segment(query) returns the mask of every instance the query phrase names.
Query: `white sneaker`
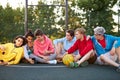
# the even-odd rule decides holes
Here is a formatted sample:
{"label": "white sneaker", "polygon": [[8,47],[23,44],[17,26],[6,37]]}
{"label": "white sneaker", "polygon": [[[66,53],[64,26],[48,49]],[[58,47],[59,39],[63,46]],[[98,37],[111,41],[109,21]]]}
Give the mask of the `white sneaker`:
{"label": "white sneaker", "polygon": [[57,64],[57,60],[51,60],[47,62],[50,64]]}

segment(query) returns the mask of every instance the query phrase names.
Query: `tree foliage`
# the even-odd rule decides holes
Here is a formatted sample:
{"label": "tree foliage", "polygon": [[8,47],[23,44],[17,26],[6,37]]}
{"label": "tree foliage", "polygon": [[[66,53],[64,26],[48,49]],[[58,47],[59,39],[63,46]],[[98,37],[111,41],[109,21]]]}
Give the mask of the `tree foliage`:
{"label": "tree foliage", "polygon": [[[93,33],[93,28],[95,28],[97,26],[103,26],[106,30],[106,32],[110,34],[114,34],[113,29],[114,31],[114,27],[112,26],[116,26],[116,22],[115,24],[113,17],[113,13],[114,15],[115,13],[112,9],[112,8],[117,2],[117,0],[69,0],[68,11],[68,29],[76,29],[78,27],[85,27],[87,31],[87,35],[88,34],[92,35]],[[65,10],[66,9],[62,8],[62,15],[64,18],[65,14]],[[59,23],[62,22],[60,23],[64,22],[65,19],[63,18],[62,17]],[[61,23],[60,25],[62,25]]]}
{"label": "tree foliage", "polygon": [[77,0],[78,4],[77,4],[81,10],[82,9],[85,13],[86,12],[85,16],[87,20],[86,24],[86,28],[87,28],[89,34],[92,34],[92,29],[97,26],[103,26],[106,30],[106,32],[111,34],[112,32],[113,34],[113,30],[114,28],[113,27],[115,24],[113,17],[112,17],[115,12],[112,10],[112,8],[117,2],[117,0]]}
{"label": "tree foliage", "polygon": [[[116,24],[113,19],[113,14],[117,14],[112,9],[112,8],[117,2],[117,0],[68,0],[68,29],[75,29],[79,27],[85,27],[87,30],[87,34],[93,34],[93,28],[97,26],[103,26],[106,30],[106,32],[110,34],[114,34],[115,33],[111,30],[115,29],[112,27]],[[38,28],[42,29],[44,33],[48,35],[50,37],[63,37],[65,33],[64,32],[66,26],[65,25],[65,6],[54,6],[57,5],[65,5],[65,0],[51,0],[51,1],[48,5],[47,2],[44,0],[39,0],[38,5],[39,6],[29,6],[28,9],[28,29],[32,29],[33,31]],[[18,35],[24,35],[24,10],[26,9],[17,7],[19,8],[13,9],[8,3],[6,7],[4,9],[0,4],[0,42],[5,42],[12,41],[15,36]],[[49,5],[50,3],[51,5],[51,6]]]}
{"label": "tree foliage", "polygon": [[9,6],[11,5],[7,4],[8,5],[4,8],[3,9],[1,5],[0,10],[1,11],[0,14],[0,42],[5,42],[12,41],[15,36],[20,34],[24,34],[22,33],[23,31],[23,27],[22,29],[23,26],[23,22],[25,22],[21,20],[23,20],[23,16],[22,18],[23,15],[20,10],[20,8],[16,9],[17,10],[11,9],[13,8]]}
{"label": "tree foliage", "polygon": [[28,10],[28,18],[29,22],[28,20],[29,27],[33,29],[34,30],[38,28],[42,29],[44,33],[48,35],[49,36],[53,35],[54,37],[56,34],[58,29],[57,29],[55,25],[56,25],[55,21],[56,17],[54,11],[55,7],[53,6],[49,6],[45,4],[41,1],[39,1],[38,4],[38,6],[34,7],[30,7]]}

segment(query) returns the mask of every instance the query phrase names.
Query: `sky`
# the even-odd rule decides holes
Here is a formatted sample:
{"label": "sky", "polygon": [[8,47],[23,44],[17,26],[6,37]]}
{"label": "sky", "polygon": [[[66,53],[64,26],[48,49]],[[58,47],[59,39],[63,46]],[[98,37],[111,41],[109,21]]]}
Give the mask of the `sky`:
{"label": "sky", "polygon": [[[0,6],[1,4],[4,8],[8,2],[10,5],[11,6],[14,8],[19,7],[24,7],[25,5],[25,0],[0,0]],[[28,0],[28,4],[35,4],[36,5],[38,1],[39,0]]]}
{"label": "sky", "polygon": [[[4,8],[8,2],[10,5],[11,6],[15,9],[17,7],[24,7],[25,5],[25,0],[0,0],[0,6],[1,4]],[[32,4],[37,5],[37,2],[40,0],[28,0],[28,5]],[[114,21],[117,22],[118,22],[118,16],[114,16],[113,14]],[[118,8],[116,5],[113,7],[113,10],[117,12]],[[49,2],[51,0],[46,0]],[[120,8],[119,7],[119,9],[120,9]]]}

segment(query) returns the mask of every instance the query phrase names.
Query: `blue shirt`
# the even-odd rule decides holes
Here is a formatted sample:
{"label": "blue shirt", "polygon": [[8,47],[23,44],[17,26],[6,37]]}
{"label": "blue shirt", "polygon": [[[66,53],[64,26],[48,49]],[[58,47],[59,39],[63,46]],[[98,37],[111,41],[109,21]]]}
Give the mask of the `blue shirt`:
{"label": "blue shirt", "polygon": [[[96,39],[93,35],[92,38],[92,39],[94,46],[95,49],[98,57],[99,56],[102,54],[106,54],[105,53],[110,51],[112,48],[113,47],[118,48],[120,45],[120,37],[114,37],[116,36],[108,35],[104,34],[105,41],[106,45],[106,47],[104,49],[102,46]],[[115,42],[116,40],[116,44]]]}
{"label": "blue shirt", "polygon": [[[62,38],[53,40],[53,44],[56,45],[59,43],[62,43],[63,44],[63,48],[64,52],[67,50],[75,43],[76,39],[75,37],[70,41],[67,40],[66,37]],[[78,54],[78,51],[75,51],[74,54]]]}

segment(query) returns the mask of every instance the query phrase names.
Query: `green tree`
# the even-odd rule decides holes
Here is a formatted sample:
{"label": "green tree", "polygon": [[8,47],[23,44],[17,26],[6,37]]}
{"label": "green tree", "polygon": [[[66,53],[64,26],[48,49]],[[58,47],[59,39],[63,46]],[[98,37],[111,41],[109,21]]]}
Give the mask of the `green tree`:
{"label": "green tree", "polygon": [[[87,30],[87,34],[93,34],[93,28],[95,28],[97,26],[103,26],[106,30],[107,33],[114,34],[113,31],[114,27],[113,29],[114,24],[115,26],[116,24],[113,19],[112,15],[116,13],[112,10],[112,7],[116,4],[117,0],[69,0],[68,3],[68,29],[76,29],[78,27],[85,27]],[[59,20],[59,25],[66,26],[63,24],[65,24],[64,22],[65,18],[62,18],[65,17],[65,10],[66,9],[62,8],[62,15],[63,17]]]}
{"label": "green tree", "polygon": [[87,20],[86,25],[87,23],[86,27],[88,31],[89,34],[92,34],[93,32],[93,28],[97,26],[103,26],[106,30],[107,33],[113,33],[112,29],[113,31],[113,26],[115,23],[112,16],[114,13],[112,10],[112,8],[117,2],[117,0],[77,0],[77,3],[79,4],[77,4],[79,7],[81,9],[85,12],[87,13],[83,15],[85,16]]}
{"label": "green tree", "polygon": [[0,35],[0,40],[1,38],[0,42],[7,42],[12,41],[15,36],[17,35],[24,34],[22,33],[23,31],[23,27],[22,29],[23,25],[23,21],[21,20],[23,20],[22,16],[24,15],[22,14],[21,13],[20,8],[16,9],[17,10],[11,9],[13,8],[9,6],[11,5],[7,4],[8,5],[4,8],[0,7],[1,8],[0,11],[1,9],[0,18],[0,30],[1,28]]}
{"label": "green tree", "polygon": [[48,35],[49,36],[55,36],[56,35],[57,37],[56,32],[57,34],[57,29],[55,23],[56,25],[55,21],[56,17],[55,18],[55,13],[54,12],[55,6],[49,6],[44,3],[45,2],[40,1],[39,0],[38,5],[39,6],[31,7],[27,10],[29,10],[28,14],[28,18],[29,22],[28,20],[29,27],[30,27],[34,30],[38,28],[42,29],[44,33]]}
{"label": "green tree", "polygon": [[[83,23],[81,15],[82,17],[82,14],[78,11],[80,11],[78,7],[75,5],[77,5],[74,0],[69,0],[68,5],[68,29],[75,29],[79,27],[84,26],[82,23]],[[64,27],[66,27],[65,24],[65,16],[66,18],[65,14],[66,10],[65,12],[65,8],[64,6],[61,10],[62,14],[61,16],[62,16],[58,22],[59,25],[62,26],[63,30],[67,29]]]}
{"label": "green tree", "polygon": [[13,18],[14,20],[14,16],[13,12],[12,7],[8,6],[10,5],[8,3],[5,9],[4,8],[2,14],[3,14],[2,18],[3,22],[1,26],[2,27],[3,27],[2,31],[0,32],[2,33],[1,36],[3,41],[10,40],[11,40],[12,36],[12,32],[14,28],[12,27],[13,25],[13,21],[14,23]]}
{"label": "green tree", "polygon": [[4,26],[3,16],[5,15],[3,14],[4,10],[3,8],[0,4],[0,30],[1,28],[0,33],[0,43],[2,40],[3,36],[2,36],[4,33],[3,29],[4,29],[3,25]]}

